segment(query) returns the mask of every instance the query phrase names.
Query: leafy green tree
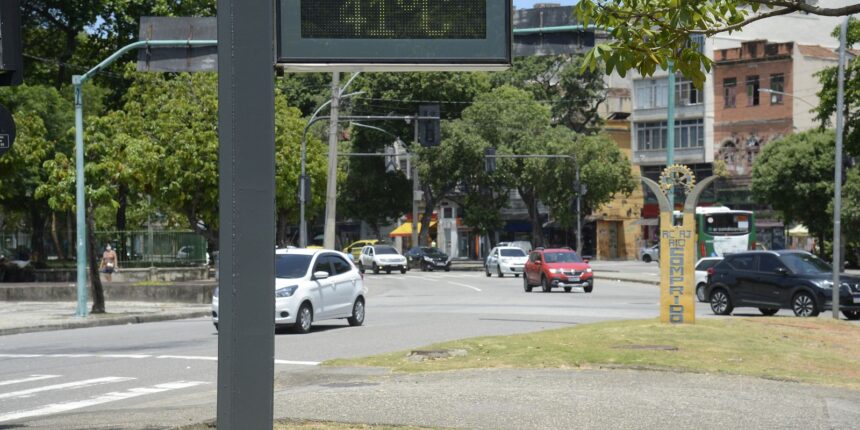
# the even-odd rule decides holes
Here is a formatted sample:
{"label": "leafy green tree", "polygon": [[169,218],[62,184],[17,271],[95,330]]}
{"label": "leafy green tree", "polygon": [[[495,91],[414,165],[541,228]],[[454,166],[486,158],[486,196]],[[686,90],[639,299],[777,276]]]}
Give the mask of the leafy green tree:
{"label": "leafy green tree", "polygon": [[[504,85],[489,92],[478,96],[473,104],[464,110],[463,119],[471,124],[471,129],[477,132],[480,137],[490,145],[496,148],[499,154],[546,154],[543,136],[551,123],[550,108],[534,99],[531,93],[508,85]],[[497,166],[504,176],[510,178],[510,184],[516,188],[528,211],[532,224],[532,241],[535,246],[544,246],[543,226],[535,204],[541,197],[540,181],[546,169],[546,160],[534,159],[517,159],[515,160],[498,160]]]}
{"label": "leafy green tree", "polygon": [[[844,144],[848,155],[860,156],[860,58],[849,56],[846,65],[845,76],[844,119]],[[818,92],[819,104],[816,110],[816,120],[820,123],[822,128],[831,127],[836,114],[837,105],[838,79],[837,71],[838,67],[834,66],[825,69],[817,74],[822,89]],[[848,47],[860,42],[860,21],[855,18],[850,18],[847,36]],[[839,37],[839,27],[834,32],[834,37]]]}
{"label": "leafy green tree", "polygon": [[[765,146],[757,159],[753,168],[751,189],[760,202],[766,202],[782,213],[785,221],[803,223],[822,245],[833,232],[833,212],[835,145],[835,136],[833,131],[809,131],[784,137]],[[858,213],[858,173],[856,168],[849,173],[845,188],[845,205],[841,214],[843,226],[851,226],[860,224]],[[860,237],[856,229],[843,227],[849,241],[856,242]]]}
{"label": "leafy green tree", "polygon": [[515,58],[511,70],[491,75],[495,86],[506,84],[531,92],[535,99],[547,103],[551,106],[554,124],[565,126],[579,133],[593,133],[598,130],[602,122],[598,112],[600,104],[604,102],[606,97],[606,87],[602,70],[598,69],[583,69],[583,56],[558,55],[560,56],[534,56]]}
{"label": "leafy green tree", "polygon": [[[631,175],[631,165],[614,141],[606,135],[585,136],[561,127],[556,127],[547,131],[544,138],[547,143],[546,149],[548,153],[573,156],[576,160],[564,159],[552,159],[547,162],[545,174],[541,177],[540,186],[544,193],[543,200],[549,208],[552,215],[562,228],[569,230],[575,227],[577,215],[581,219],[612,200],[617,193],[631,194],[636,185]],[[575,171],[577,162],[580,168],[580,181],[588,191],[581,196],[581,211],[576,214],[574,202],[577,196]]]}
{"label": "leafy green tree", "polygon": [[607,72],[617,71],[622,74],[631,69],[638,70],[641,74],[651,76],[658,68],[667,69],[670,60],[674,61],[676,69],[692,79],[700,89],[705,79],[705,71],[709,70],[713,62],[688,42],[692,35],[712,36],[720,33],[736,31],[755,21],[796,12],[827,16],[844,16],[860,12],[860,4],[830,7],[819,6],[816,2],[797,0],[696,0],[689,1],[675,0],[581,0],[576,4],[575,13],[583,25],[592,25],[607,30],[611,38],[610,42],[598,45],[589,52],[585,62],[593,67],[599,62],[605,63]]}

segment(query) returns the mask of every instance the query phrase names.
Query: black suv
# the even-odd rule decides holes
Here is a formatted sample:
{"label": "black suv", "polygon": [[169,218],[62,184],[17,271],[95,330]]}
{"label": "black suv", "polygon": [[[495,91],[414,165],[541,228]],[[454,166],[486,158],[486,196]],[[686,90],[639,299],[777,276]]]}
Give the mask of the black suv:
{"label": "black suv", "polygon": [[[817,316],[820,312],[832,308],[832,267],[809,252],[787,251],[752,251],[729,255],[720,263],[708,270],[708,284],[706,294],[713,312],[719,315],[729,315],[735,307],[757,307],[763,315],[773,315],[781,309],[792,309],[796,316],[807,317]],[[841,275],[840,308],[848,320],[860,320],[860,278]]]}
{"label": "black suv", "polygon": [[409,268],[419,268],[423,271],[431,271],[437,269],[443,269],[450,272],[451,260],[447,255],[437,248],[433,247],[414,247],[405,254],[407,258]]}

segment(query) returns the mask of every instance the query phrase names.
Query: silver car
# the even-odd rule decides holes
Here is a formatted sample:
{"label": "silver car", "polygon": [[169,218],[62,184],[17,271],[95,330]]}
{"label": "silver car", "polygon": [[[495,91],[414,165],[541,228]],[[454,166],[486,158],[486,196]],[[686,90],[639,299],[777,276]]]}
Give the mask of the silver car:
{"label": "silver car", "polygon": [[640,248],[640,252],[639,254],[640,260],[646,263],[650,263],[652,261],[659,261],[660,250],[659,249],[659,243],[654,245]]}
{"label": "silver car", "polygon": [[[367,290],[363,283],[363,277],[345,254],[339,252],[319,249],[278,249],[275,256],[275,304],[274,317],[276,327],[291,326],[297,333],[306,333],[310,331],[312,322],[329,319],[347,319],[350,326],[361,326],[364,321]],[[213,296],[212,308],[213,322],[217,330],[219,319],[219,292],[217,287]]]}
{"label": "silver car", "polygon": [[492,249],[485,262],[485,272],[487,277],[491,276],[494,271],[500,278],[507,274],[512,274],[516,277],[523,273],[525,264],[528,257],[526,253],[521,248],[512,246],[499,246]]}

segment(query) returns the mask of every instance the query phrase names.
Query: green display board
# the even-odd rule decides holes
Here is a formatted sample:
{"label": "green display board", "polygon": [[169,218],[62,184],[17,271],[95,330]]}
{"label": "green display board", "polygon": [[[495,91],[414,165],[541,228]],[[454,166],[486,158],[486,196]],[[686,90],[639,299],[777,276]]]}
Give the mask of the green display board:
{"label": "green display board", "polygon": [[335,70],[490,70],[508,67],[511,61],[511,0],[277,0],[278,27],[277,62],[287,68],[317,70],[329,68]]}

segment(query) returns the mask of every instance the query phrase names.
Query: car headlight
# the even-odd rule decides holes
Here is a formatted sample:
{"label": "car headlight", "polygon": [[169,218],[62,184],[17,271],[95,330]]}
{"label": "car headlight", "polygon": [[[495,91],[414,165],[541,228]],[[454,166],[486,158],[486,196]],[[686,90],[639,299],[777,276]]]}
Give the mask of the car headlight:
{"label": "car headlight", "polygon": [[283,298],[290,297],[294,294],[298,287],[298,286],[294,285],[276,290],[275,295],[278,298]]}
{"label": "car headlight", "polygon": [[823,288],[831,288],[831,290],[833,286],[833,282],[828,280],[818,281],[819,286]]}
{"label": "car headlight", "polygon": [[432,262],[433,260],[432,258],[428,256],[424,256],[423,258],[425,261]]}
{"label": "car headlight", "polygon": [[219,287],[216,286],[213,292],[213,297],[217,298],[219,294]]}
{"label": "car headlight", "polygon": [[584,271],[587,273],[591,273],[593,272],[592,268],[588,268]]}
{"label": "car headlight", "polygon": [[553,268],[548,271],[552,274],[557,274],[562,273],[562,270],[560,269]]}

